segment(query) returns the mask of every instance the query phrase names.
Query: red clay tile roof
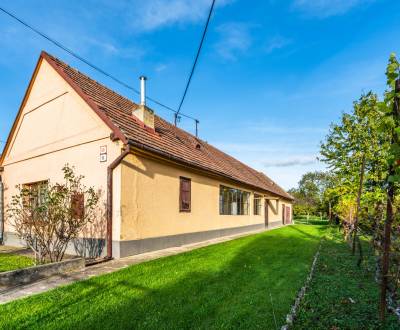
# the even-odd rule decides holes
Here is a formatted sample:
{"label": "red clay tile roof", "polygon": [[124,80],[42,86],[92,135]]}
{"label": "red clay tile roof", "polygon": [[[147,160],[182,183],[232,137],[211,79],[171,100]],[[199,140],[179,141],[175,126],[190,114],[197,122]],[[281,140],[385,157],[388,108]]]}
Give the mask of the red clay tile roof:
{"label": "red clay tile roof", "polygon": [[185,131],[174,126],[158,116],[155,116],[155,131],[147,127],[132,115],[132,112],[138,105],[102,85],[56,58],[42,51],[41,56],[75,89],[106,123],[123,142],[130,143],[152,152],[213,173],[253,187],[289,199],[294,199],[263,173],[257,171]]}

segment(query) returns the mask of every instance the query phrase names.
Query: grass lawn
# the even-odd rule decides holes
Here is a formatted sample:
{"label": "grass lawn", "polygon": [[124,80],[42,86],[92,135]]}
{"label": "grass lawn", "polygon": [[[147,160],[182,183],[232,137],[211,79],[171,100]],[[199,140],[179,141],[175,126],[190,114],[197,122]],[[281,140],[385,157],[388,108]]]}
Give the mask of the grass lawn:
{"label": "grass lawn", "polygon": [[327,225],[329,224],[329,220],[325,218],[322,218],[322,220],[319,216],[311,215],[308,218],[308,220],[306,215],[300,215],[294,217],[294,223],[296,224],[300,224],[319,225]]}
{"label": "grass lawn", "polygon": [[323,241],[321,252],[310,287],[300,307],[299,313],[293,329],[400,329],[400,326],[393,314],[389,314],[386,325],[379,324],[378,315],[379,288],[374,279],[375,266],[372,252],[367,243],[364,245],[365,261],[361,268],[356,267],[357,257],[352,257],[349,246],[342,240],[342,234],[337,232],[337,228],[331,228],[327,234],[327,239]]}
{"label": "grass lawn", "polygon": [[310,218],[309,220],[302,218],[295,218],[294,221],[295,224],[299,224],[314,225],[327,225],[329,224],[329,220],[325,219],[316,218],[312,219]]}
{"label": "grass lawn", "polygon": [[186,253],[132,266],[120,271],[63,287],[52,291],[0,306],[1,321],[0,328],[9,329],[29,328],[46,329],[62,328],[85,329],[110,328],[117,329],[210,329],[231,328],[254,329],[252,328],[275,329],[274,311],[278,327],[282,325],[299,289],[303,284],[308,273],[321,236],[326,229],[322,227],[301,225],[294,225],[191,251]]}
{"label": "grass lawn", "polygon": [[34,265],[34,261],[32,258],[9,253],[0,253],[0,272],[10,271],[27,267],[32,266]]}

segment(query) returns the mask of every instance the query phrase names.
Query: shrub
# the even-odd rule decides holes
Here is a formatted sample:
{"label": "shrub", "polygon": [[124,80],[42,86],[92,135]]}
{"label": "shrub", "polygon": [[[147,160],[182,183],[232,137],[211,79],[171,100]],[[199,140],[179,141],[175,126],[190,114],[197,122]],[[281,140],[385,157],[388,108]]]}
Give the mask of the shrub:
{"label": "shrub", "polygon": [[37,263],[43,263],[47,260],[54,262],[62,260],[69,243],[78,237],[79,233],[87,226],[95,222],[98,215],[97,209],[99,202],[100,192],[96,192],[93,187],[86,188],[82,183],[83,176],[75,175],[74,169],[67,164],[62,169],[64,176],[64,182],[53,184],[47,181],[35,184],[18,186],[18,194],[12,196],[10,204],[7,208],[7,219],[15,229],[18,237],[26,242],[27,246],[33,250]]}

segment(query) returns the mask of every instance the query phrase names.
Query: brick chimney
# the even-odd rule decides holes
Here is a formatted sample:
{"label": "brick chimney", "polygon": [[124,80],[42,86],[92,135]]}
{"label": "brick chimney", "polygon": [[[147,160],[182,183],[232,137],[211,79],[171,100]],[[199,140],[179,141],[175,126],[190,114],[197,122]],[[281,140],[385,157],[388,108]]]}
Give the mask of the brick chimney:
{"label": "brick chimney", "polygon": [[135,116],[141,121],[148,127],[154,129],[154,111],[147,107],[146,104],[146,82],[147,78],[144,76],[142,76],[138,79],[140,79],[140,87],[141,85],[140,94],[140,103],[139,107],[134,110],[133,111],[133,115]]}

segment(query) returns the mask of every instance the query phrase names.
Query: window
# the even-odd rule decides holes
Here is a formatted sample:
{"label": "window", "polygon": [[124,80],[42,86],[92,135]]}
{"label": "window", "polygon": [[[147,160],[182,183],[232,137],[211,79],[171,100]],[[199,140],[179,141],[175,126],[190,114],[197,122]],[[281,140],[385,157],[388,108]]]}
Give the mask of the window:
{"label": "window", "polygon": [[231,188],[224,186],[220,186],[220,215],[249,215],[249,201],[250,193],[237,189]]}
{"label": "window", "polygon": [[261,215],[262,205],[262,196],[260,195],[254,194],[254,215]]}
{"label": "window", "polygon": [[46,197],[47,183],[48,185],[47,181],[41,181],[39,182],[31,183],[22,185],[24,190],[25,190],[25,199],[24,204],[25,206],[29,206],[31,208],[35,208],[40,206],[43,204]]}
{"label": "window", "polygon": [[191,210],[191,179],[183,177],[180,177],[180,189],[179,202],[180,212],[190,212]]}

